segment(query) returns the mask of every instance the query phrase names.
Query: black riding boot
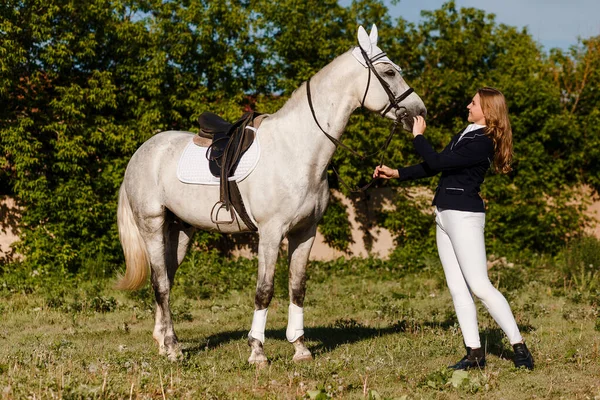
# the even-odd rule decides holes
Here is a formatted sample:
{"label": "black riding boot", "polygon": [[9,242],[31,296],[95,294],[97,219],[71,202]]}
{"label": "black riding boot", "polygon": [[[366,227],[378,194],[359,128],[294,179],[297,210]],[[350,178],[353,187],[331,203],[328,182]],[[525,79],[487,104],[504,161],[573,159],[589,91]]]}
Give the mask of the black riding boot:
{"label": "black riding boot", "polygon": [[469,347],[467,347],[467,355],[454,365],[449,366],[448,368],[456,370],[467,370],[473,368],[484,368],[486,363],[485,354],[482,348],[472,349]]}
{"label": "black riding boot", "polygon": [[514,355],[514,364],[516,368],[524,367],[532,371],[534,367],[534,361],[532,356],[526,345],[523,343],[518,343],[513,345]]}

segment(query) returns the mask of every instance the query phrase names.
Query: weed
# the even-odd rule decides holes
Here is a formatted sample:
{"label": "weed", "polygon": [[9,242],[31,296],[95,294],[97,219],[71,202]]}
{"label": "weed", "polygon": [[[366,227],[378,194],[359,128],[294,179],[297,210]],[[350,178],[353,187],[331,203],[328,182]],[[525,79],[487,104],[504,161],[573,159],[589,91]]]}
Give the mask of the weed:
{"label": "weed", "polygon": [[352,318],[349,319],[345,318],[341,318],[343,319],[338,319],[333,323],[333,327],[339,329],[352,329],[359,328],[363,327],[363,325]]}
{"label": "weed", "polygon": [[322,385],[319,385],[316,390],[308,390],[306,394],[306,398],[308,398],[312,400],[325,400],[333,398],[330,396]]}
{"label": "weed", "polygon": [[184,321],[191,322],[193,321],[193,316],[191,312],[191,308],[192,306],[190,301],[186,299],[181,305],[175,305],[171,307],[173,320],[176,322],[180,322]]}
{"label": "weed", "polygon": [[511,291],[519,289],[524,286],[524,275],[523,268],[518,267],[512,262],[508,262],[506,257],[501,257],[499,258],[491,254],[488,260],[488,272],[490,280],[501,290]]}
{"label": "weed", "polygon": [[438,390],[443,390],[448,384],[450,379],[452,378],[453,370],[444,367],[436,370],[430,373],[423,378],[418,386],[426,387]]}
{"label": "weed", "polygon": [[92,311],[97,312],[103,313],[112,312],[116,310],[118,305],[117,300],[113,297],[95,296],[90,300],[89,307]]}
{"label": "weed", "polygon": [[600,241],[593,237],[584,237],[573,241],[563,250],[562,270],[566,285],[575,289],[582,294],[587,294],[600,287],[600,272],[598,272],[600,260]]}

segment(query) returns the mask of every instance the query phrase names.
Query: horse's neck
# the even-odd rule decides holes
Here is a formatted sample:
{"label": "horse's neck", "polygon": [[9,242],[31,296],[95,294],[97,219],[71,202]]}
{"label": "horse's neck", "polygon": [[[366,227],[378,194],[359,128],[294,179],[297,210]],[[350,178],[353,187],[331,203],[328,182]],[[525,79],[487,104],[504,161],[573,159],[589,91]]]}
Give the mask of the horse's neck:
{"label": "horse's neck", "polygon": [[281,130],[277,134],[277,140],[286,140],[294,147],[295,153],[306,159],[301,161],[317,167],[319,174],[327,167],[337,147],[326,136],[317,124],[316,119],[323,130],[336,139],[340,139],[352,112],[359,106],[359,101],[352,87],[356,78],[356,68],[345,68],[344,63],[352,63],[356,60],[349,60],[348,53],[339,57],[310,79],[310,91],[315,116],[312,115],[308,101],[306,83],[297,89],[285,105],[274,115],[283,122]]}

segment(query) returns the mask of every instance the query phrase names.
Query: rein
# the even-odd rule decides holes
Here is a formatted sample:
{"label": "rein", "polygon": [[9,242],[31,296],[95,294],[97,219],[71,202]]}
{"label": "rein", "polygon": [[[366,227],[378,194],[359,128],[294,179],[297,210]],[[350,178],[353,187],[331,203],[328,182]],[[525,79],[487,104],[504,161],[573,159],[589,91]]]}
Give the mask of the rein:
{"label": "rein", "polygon": [[[385,52],[380,53],[371,59],[368,56],[362,47],[359,46],[362,54],[368,67],[368,77],[367,86],[361,102],[361,107],[364,107],[364,103],[370,86],[371,76],[371,72],[375,75],[381,84],[390,101],[388,105],[381,114],[382,118],[386,114],[393,108],[399,110],[406,107],[398,105],[415,90],[410,87],[398,97],[395,97],[388,84],[377,72],[373,64],[373,62],[385,56]],[[349,151],[362,160],[382,152],[379,166],[383,165],[383,160],[385,152],[391,141],[401,117],[397,116],[393,123],[390,133],[385,143],[381,148],[374,152],[365,156],[357,152],[329,134],[322,128],[316,116],[312,101],[310,86],[310,78],[306,82],[307,88],[307,96],[310,110],[316,124],[326,137],[337,147],[341,147]],[[356,193],[365,192],[377,179],[372,179],[369,183],[361,187],[353,189],[347,184],[346,184],[332,164],[330,164],[340,183],[352,193]]]}

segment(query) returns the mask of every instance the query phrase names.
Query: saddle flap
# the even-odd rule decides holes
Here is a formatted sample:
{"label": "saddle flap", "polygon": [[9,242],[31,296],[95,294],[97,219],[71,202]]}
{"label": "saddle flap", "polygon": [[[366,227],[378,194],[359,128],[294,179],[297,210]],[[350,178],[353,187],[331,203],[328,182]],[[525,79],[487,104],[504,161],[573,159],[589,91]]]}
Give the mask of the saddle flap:
{"label": "saddle flap", "polygon": [[203,112],[198,119],[201,128],[200,132],[194,139],[194,143],[202,147],[209,147],[205,157],[209,160],[209,168],[213,176],[225,179],[233,174],[242,155],[245,153],[255,140],[255,131],[260,125],[263,119],[269,115],[265,114],[260,114],[253,112],[247,112],[233,124],[225,120],[216,114],[209,112]]}
{"label": "saddle flap", "polygon": [[221,173],[222,165],[225,160],[222,159],[226,149],[232,139],[231,137],[225,134],[219,132],[214,135],[212,142],[208,148],[206,156],[209,161],[209,167],[212,174],[216,177],[220,177]]}
{"label": "saddle flap", "polygon": [[194,144],[200,147],[208,147],[211,145],[212,141],[212,136],[211,138],[207,138],[204,136],[199,135],[195,135],[193,138],[193,140]]}
{"label": "saddle flap", "polygon": [[[207,154],[210,170],[215,177],[220,177],[223,166],[222,164],[228,162],[231,164],[227,168],[228,177],[232,175],[241,157],[253,143],[255,138],[255,132],[249,129],[242,135],[236,135],[232,137],[227,135],[215,134],[214,138]],[[224,153],[229,146],[234,153],[232,155],[228,160],[223,160]]]}

